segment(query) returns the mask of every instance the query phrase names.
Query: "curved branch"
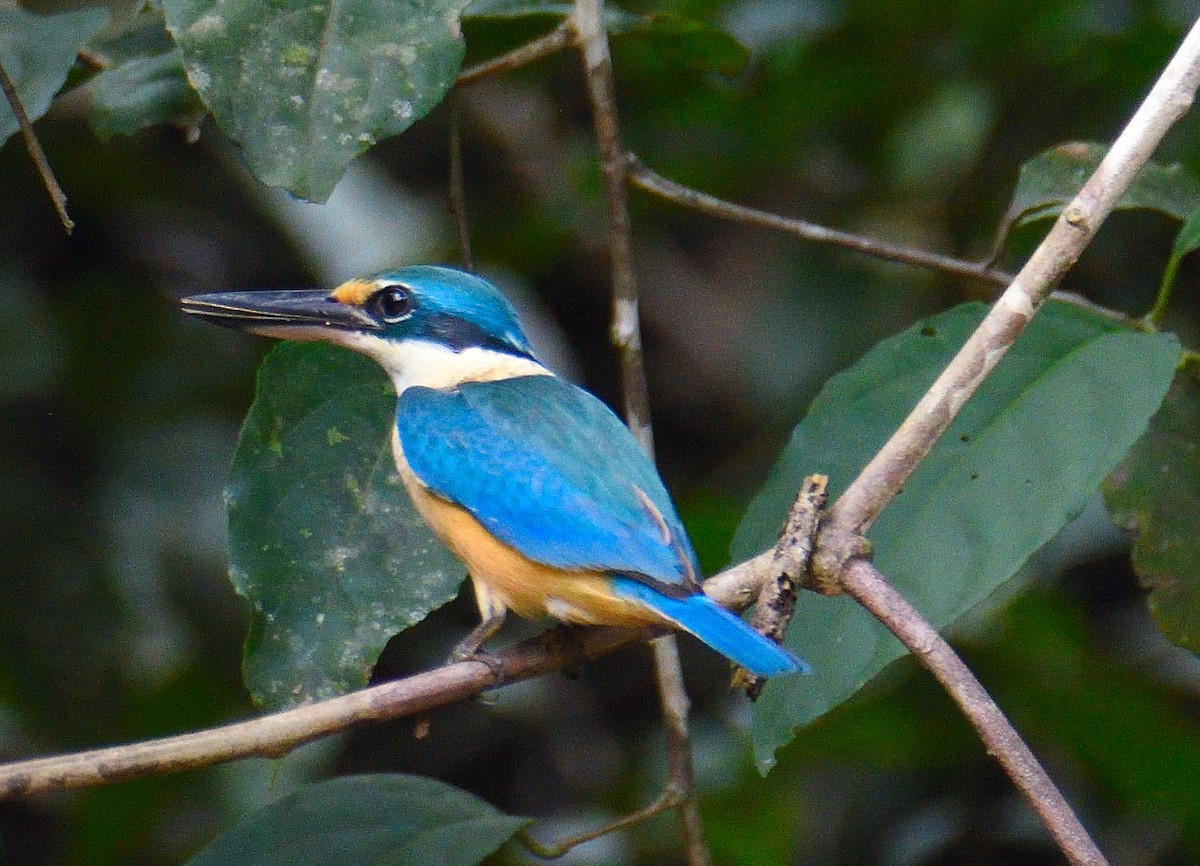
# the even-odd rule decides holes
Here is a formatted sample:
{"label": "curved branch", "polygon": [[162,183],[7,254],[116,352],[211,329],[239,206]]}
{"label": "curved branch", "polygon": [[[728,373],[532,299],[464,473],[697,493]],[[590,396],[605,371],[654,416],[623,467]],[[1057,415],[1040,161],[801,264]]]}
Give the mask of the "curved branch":
{"label": "curved branch", "polygon": [[979,734],[989,754],[994,756],[1044,823],[1070,862],[1082,866],[1104,866],[1106,859],[1030,749],[970,670],[941,636],[886,580],[869,562],[855,559],[841,573],[842,588],[892,631],[941,684]]}
{"label": "curved branch", "polygon": [[914,248],[893,244],[849,233],[806,221],[732,203],[677,183],[648,169],[634,153],[626,154],[630,182],[642,189],[666,199],[709,215],[758,227],[785,232],[812,242],[833,245],[885,260],[939,271],[982,281],[1003,287],[1012,282],[1012,276],[996,268],[989,262],[972,262]]}

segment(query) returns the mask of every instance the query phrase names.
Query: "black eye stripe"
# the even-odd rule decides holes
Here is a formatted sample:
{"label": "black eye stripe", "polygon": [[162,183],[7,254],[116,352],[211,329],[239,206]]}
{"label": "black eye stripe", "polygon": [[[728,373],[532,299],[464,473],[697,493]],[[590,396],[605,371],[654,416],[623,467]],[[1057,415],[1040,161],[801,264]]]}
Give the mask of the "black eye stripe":
{"label": "black eye stripe", "polygon": [[368,304],[370,311],[384,321],[389,323],[399,321],[411,315],[413,308],[413,303],[410,291],[406,286],[397,284],[384,287],[369,298]]}

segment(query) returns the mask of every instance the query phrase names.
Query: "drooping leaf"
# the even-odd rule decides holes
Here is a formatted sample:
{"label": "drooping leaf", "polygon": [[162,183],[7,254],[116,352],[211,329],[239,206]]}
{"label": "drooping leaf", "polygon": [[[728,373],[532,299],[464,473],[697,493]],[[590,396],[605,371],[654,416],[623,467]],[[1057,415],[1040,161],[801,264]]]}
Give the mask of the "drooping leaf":
{"label": "drooping leaf", "polygon": [[1133,565],[1145,587],[1150,588],[1149,605],[1156,622],[1168,638],[1200,656],[1200,375],[1193,367],[1179,370],[1164,402],[1150,422],[1149,428],[1105,485],[1105,496],[1113,521],[1138,532],[1133,552]]}
{"label": "drooping leaf", "polygon": [[[936,627],[944,627],[977,605],[1013,575],[1026,559],[1079,512],[1087,498],[1142,432],[1169,385],[1178,355],[1178,343],[1171,335],[1138,333],[1098,314],[1058,301],[1043,309],[870,531],[878,566]],[[751,505],[734,541],[732,556],[736,562],[770,547],[804,475],[818,471],[830,475],[832,495],[838,495],[894,430],[983,317],[985,307],[975,304],[952,309],[879,344],[854,366],[830,380],[792,436],[764,489]],[[848,599],[803,596],[787,643],[813,664],[814,676],[772,681],[755,707],[754,740],[760,767],[770,767],[775,750],[790,739],[793,731],[848,698],[904,650],[879,622]]]}
{"label": "drooping leaf", "polygon": [[116,135],[131,135],[140,130],[160,123],[185,120],[193,122],[204,109],[188,82],[182,64],[182,54],[166,32],[165,23],[159,8],[147,7],[115,35],[93,40],[88,46],[108,59],[109,65],[87,82],[93,108],[91,124],[98,137],[103,139]]}
{"label": "drooping leaf", "polygon": [[242,145],[251,170],[266,184],[285,188],[302,197],[321,202],[328,197],[350,161],[381,139],[401,133],[440,102],[455,80],[464,52],[458,16],[466,0],[348,0],[334,5],[295,0],[264,3],[253,0],[163,0],[169,30],[183,52],[188,78],[224,132]]}
{"label": "drooping leaf", "polygon": [[530,822],[523,818],[505,815],[467,792],[431,779],[401,774],[374,774],[338,778],[304,787],[255,812],[222,834],[188,862],[188,866],[431,866],[475,866]]}
{"label": "drooping leaf", "polygon": [[[54,15],[35,15],[16,8],[0,5],[0,58],[30,120],[35,120],[45,114],[53,97],[63,85],[79,51],[107,20],[107,12],[103,9],[85,9]],[[18,122],[6,99],[0,98],[0,145],[19,129]]]}
{"label": "drooping leaf", "polygon": [[[1024,225],[1037,220],[1057,216],[1069,201],[1075,196],[1100,163],[1107,151],[1106,145],[1086,142],[1070,142],[1047,150],[1021,165],[1017,185],[1005,217],[1008,227]],[[1116,205],[1116,209],[1146,209],[1159,211],[1182,221],[1200,206],[1200,180],[1178,163],[1167,165],[1151,162],[1141,171]]]}
{"label": "drooping leaf", "polygon": [[255,702],[271,710],[338,695],[364,685],[376,658],[390,636],[415,623],[453,597],[465,571],[418,517],[398,477],[390,445],[396,397],[384,373],[370,360],[323,344],[284,343],[270,352],[259,373],[256,399],[245,422],[234,459],[227,496],[232,582],[254,608],[244,659],[244,677]]}
{"label": "drooping leaf", "polygon": [[189,85],[183,70],[181,54],[176,48],[156,55],[135,58],[102,72],[93,79],[90,86],[93,102],[92,127],[101,139],[117,135],[131,135],[144,128],[178,119],[197,111],[201,104]]}

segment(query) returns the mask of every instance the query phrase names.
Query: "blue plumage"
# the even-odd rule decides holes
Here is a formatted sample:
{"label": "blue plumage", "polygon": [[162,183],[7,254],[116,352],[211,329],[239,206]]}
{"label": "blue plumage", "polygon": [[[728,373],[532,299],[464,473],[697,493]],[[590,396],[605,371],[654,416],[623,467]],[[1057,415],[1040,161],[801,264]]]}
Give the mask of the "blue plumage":
{"label": "blue plumage", "polygon": [[451,391],[416,387],[405,390],[398,403],[397,424],[401,443],[413,473],[435,493],[466,508],[493,534],[531,559],[559,568],[601,570],[628,573],[660,585],[667,593],[694,582],[697,571],[693,551],[662,482],[624,424],[596,397],[556,377],[538,375],[488,382],[468,382]]}
{"label": "blue plumage", "polygon": [[796,672],[810,673],[809,666],[790,652],[754,631],[742,620],[701,593],[679,598],[669,597],[640,582],[616,576],[613,580],[614,591],[620,596],[641,601],[755,675],[767,677]]}
{"label": "blue plumage", "polygon": [[535,360],[516,314],[499,289],[479,277],[446,267],[414,266],[346,282],[330,293],[315,291],[218,293],[186,299],[184,310],[222,325],[285,338],[330,340],[373,357],[388,371],[399,393],[396,418],[402,472],[419,512],[470,567],[483,620],[472,650],[497,628],[507,608],[535,615],[546,611],[571,621],[636,624],[670,621],[756,674],[768,676],[808,669],[805,664],[702,594],[694,551],[658,474],[623,423],[596,397],[551,375]]}

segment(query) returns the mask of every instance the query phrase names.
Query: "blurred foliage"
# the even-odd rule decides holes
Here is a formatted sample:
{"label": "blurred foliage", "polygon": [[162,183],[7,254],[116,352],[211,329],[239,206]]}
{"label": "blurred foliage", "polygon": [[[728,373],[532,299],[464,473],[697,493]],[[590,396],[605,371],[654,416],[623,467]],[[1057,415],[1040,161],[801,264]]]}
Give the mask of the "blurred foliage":
{"label": "blurred foliage", "polygon": [[[300,222],[319,219],[355,247],[407,240],[364,197],[296,213],[258,190],[219,131],[198,119],[166,43],[128,51],[113,26],[93,43],[114,65],[99,74],[69,61],[104,15],[63,0],[39,0],[20,26],[67,28],[33,56],[48,94],[68,86],[37,126],[79,227],[65,238],[15,136],[0,151],[0,301],[4,306],[0,400],[4,597],[0,609],[0,749],[14,758],[194,729],[251,713],[238,668],[249,614],[227,583],[222,489],[262,343],[179,320],[179,295],[237,287],[309,285],[317,281]],[[1187,3],[1066,0],[1012,3],[834,0],[669,0],[629,3],[625,12],[661,23],[613,36],[624,137],[650,167],[735,201],[971,258],[990,250],[1023,162],[1063,142],[1111,140],[1191,22]],[[715,568],[747,503],[820,385],[879,341],[986,288],[710,220],[635,192],[632,199],[659,457],[707,568]],[[581,673],[501,690],[490,700],[435,712],[427,739],[413,739],[410,723],[376,726],[287,757],[0,805],[0,863],[180,864],[240,817],[329,772],[407,771],[475,792],[504,813],[544,817],[543,838],[640,806],[658,790],[664,757],[646,655],[632,648]],[[707,833],[720,862],[897,863],[1059,862],[1059,856],[938,688],[905,659],[787,745],[765,781],[752,768],[745,707],[726,696],[721,660],[685,645]],[[1032,589],[996,619],[961,626],[960,643],[1118,863],[1184,863],[1200,857],[1195,748],[1200,673],[1195,657],[1163,641],[1112,532],[1083,525],[1070,538],[1070,571],[1043,565],[1022,576]],[[568,52],[454,94],[464,128],[468,207],[476,256],[559,328],[585,384],[616,403],[615,361],[608,343],[603,211],[579,60]],[[1160,283],[1178,284],[1163,323],[1194,348],[1199,342],[1194,231],[1156,213],[1116,213],[1064,286],[1134,316],[1152,307]],[[443,237],[426,258],[455,261],[444,212],[448,111],[440,108],[367,156],[370,181],[423,215],[410,233]],[[475,617],[460,601],[392,641],[374,677],[401,675],[438,660]],[[676,832],[668,818],[577,851],[575,862],[677,863]],[[467,58],[479,60],[554,26],[553,12],[537,21],[465,18]],[[1200,172],[1194,116],[1171,133],[1159,159]],[[1015,268],[1044,232],[1045,223],[1016,227],[1000,264]],[[1,25],[0,56],[19,85],[25,77],[5,48],[17,25]],[[348,276],[336,253],[323,252],[322,272]],[[140,3],[104,3],[125,23]],[[177,120],[123,138],[147,117]],[[527,855],[505,848],[498,862],[528,862]],[[117,136],[99,144],[87,124]],[[715,66],[696,62],[719,47]]]}

